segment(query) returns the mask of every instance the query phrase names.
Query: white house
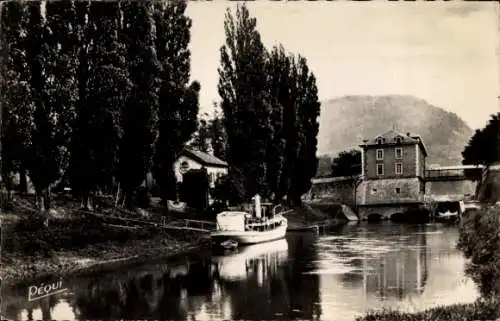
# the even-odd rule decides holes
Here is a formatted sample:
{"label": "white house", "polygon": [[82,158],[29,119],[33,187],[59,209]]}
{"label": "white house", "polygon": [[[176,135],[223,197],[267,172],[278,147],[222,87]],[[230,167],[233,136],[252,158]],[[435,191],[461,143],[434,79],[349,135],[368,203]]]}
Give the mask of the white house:
{"label": "white house", "polygon": [[197,169],[206,168],[210,180],[210,184],[212,187],[219,176],[227,175],[228,171],[228,164],[224,161],[212,155],[197,150],[186,148],[182,151],[181,155],[174,164],[174,170],[176,177],[177,182],[182,182],[182,175],[188,171],[192,169]]}

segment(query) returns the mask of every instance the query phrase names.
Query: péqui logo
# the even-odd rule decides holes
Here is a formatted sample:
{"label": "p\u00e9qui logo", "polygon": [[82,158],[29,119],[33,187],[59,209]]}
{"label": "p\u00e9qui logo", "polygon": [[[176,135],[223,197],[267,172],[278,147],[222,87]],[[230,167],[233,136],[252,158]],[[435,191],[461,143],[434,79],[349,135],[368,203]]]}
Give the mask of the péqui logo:
{"label": "p\u00e9qui logo", "polygon": [[39,285],[35,285],[29,286],[28,291],[28,301],[32,301],[43,298],[48,296],[53,295],[64,292],[68,290],[67,288],[63,288],[63,285],[62,280],[58,280],[60,281],[49,284],[44,284],[44,282],[43,282]]}

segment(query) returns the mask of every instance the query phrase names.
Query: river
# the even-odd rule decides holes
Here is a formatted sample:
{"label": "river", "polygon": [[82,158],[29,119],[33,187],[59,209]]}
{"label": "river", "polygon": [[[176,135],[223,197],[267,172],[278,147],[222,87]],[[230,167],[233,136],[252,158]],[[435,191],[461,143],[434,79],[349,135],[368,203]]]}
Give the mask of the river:
{"label": "river", "polygon": [[[64,292],[28,302],[28,287],[3,288],[2,311],[7,318],[17,320],[145,319],[168,320],[248,320],[293,319],[350,321],[370,310],[388,308],[411,312],[440,305],[474,302],[478,295],[475,286],[463,273],[465,260],[455,247],[458,237],[457,227],[433,224],[412,225],[382,223],[347,225],[334,228],[317,236],[308,233],[291,233],[283,240],[247,247],[231,255],[217,256],[205,251],[172,260],[161,260],[92,275],[66,277],[62,278]],[[60,279],[55,275],[53,283]]]}

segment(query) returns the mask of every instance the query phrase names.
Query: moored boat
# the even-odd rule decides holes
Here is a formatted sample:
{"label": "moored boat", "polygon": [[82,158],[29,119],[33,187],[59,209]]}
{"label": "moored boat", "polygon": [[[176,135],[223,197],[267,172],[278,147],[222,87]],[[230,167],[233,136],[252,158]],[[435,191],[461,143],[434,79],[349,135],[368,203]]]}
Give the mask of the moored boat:
{"label": "moored boat", "polygon": [[254,208],[250,211],[225,211],[217,214],[216,221],[216,230],[210,234],[213,246],[222,246],[230,240],[234,244],[235,241],[238,245],[246,245],[272,241],[285,237],[288,223],[287,219],[283,216],[279,210],[279,206],[272,207],[272,204],[261,204],[259,195],[254,196]]}

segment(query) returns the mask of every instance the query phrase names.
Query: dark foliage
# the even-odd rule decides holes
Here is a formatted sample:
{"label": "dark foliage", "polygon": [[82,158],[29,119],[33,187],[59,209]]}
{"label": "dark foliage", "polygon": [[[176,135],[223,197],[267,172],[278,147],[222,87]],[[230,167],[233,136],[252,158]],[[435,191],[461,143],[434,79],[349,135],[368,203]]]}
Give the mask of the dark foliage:
{"label": "dark foliage", "polygon": [[351,176],[361,174],[361,152],[358,150],[351,150],[349,151],[344,151],[339,153],[337,157],[334,158],[331,167],[331,175],[335,177],[336,176]]}
{"label": "dark foliage", "polygon": [[500,161],[500,112],[491,116],[491,118],[486,126],[482,129],[475,131],[468,144],[464,149],[462,153],[463,159],[462,163],[476,165],[483,164],[489,164]]}
{"label": "dark foliage", "polygon": [[30,143],[31,131],[33,120],[33,105],[30,99],[29,81],[26,65],[26,58],[22,53],[24,49],[24,40],[23,31],[26,26],[27,18],[26,8],[19,1],[9,1],[2,6],[1,19],[0,44],[5,55],[2,55],[0,66],[2,76],[0,82],[0,93],[2,102],[1,145],[2,156],[1,161],[1,169],[2,181],[8,190],[13,190],[12,175],[16,172],[24,172],[27,166],[27,153]]}
{"label": "dark foliage", "polygon": [[48,45],[53,38],[51,33],[42,16],[40,2],[27,2],[28,19],[26,26],[25,50],[29,80],[29,86],[34,107],[33,118],[33,126],[31,130],[31,143],[28,148],[28,168],[30,176],[40,201],[39,206],[43,210],[50,205],[45,203],[48,197],[48,187],[60,177],[60,156],[58,142],[56,136],[59,114],[52,101],[51,89],[55,88],[52,77],[57,77],[52,71],[51,58],[54,54],[55,48]]}
{"label": "dark foliage", "polygon": [[162,199],[175,199],[177,194],[172,165],[197,128],[197,115],[199,110],[198,99],[200,84],[195,81],[188,86],[190,67],[190,53],[189,48],[191,20],[185,14],[187,4],[186,1],[174,1],[176,2],[155,3],[154,18],[157,36],[155,42],[156,53],[162,68],[160,76],[161,82],[159,89],[159,108],[157,113],[159,120],[158,128],[159,136],[155,146],[155,150],[153,170],[156,181],[160,187]]}
{"label": "dark foliage", "polygon": [[460,228],[460,235],[458,247],[470,261],[467,265],[466,272],[476,283],[483,297],[488,298],[500,298],[500,209],[497,207],[486,208],[485,206],[482,210],[471,212],[465,217]]}
{"label": "dark foliage", "polygon": [[261,41],[260,35],[256,28],[257,20],[250,15],[246,5],[239,5],[234,16],[228,9],[224,25],[226,37],[226,43],[221,49],[221,65],[219,69],[219,79],[218,90],[222,100],[221,105],[224,115],[225,127],[228,140],[227,159],[230,165],[229,172],[232,181],[242,188],[231,190],[237,197],[247,201],[255,194],[268,195],[266,180],[266,153],[273,137],[272,114],[272,103],[267,90],[266,62],[265,49]]}
{"label": "dark foliage", "polygon": [[156,132],[158,101],[157,87],[160,65],[155,53],[152,12],[153,7],[151,3],[130,2],[123,4],[123,38],[127,51],[128,70],[132,84],[131,94],[121,114],[121,124],[123,132],[120,148],[118,178],[125,195],[127,207],[135,205],[135,193],[140,184],[144,181],[146,175],[151,169],[154,150],[154,144],[156,140]]}
{"label": "dark foliage", "polygon": [[297,65],[297,86],[299,95],[298,102],[298,119],[300,126],[300,136],[298,140],[300,146],[297,161],[292,171],[290,188],[288,192],[288,199],[294,203],[300,203],[300,197],[309,190],[312,184],[310,179],[315,176],[318,165],[318,160],[316,155],[318,142],[317,138],[319,127],[318,118],[320,114],[320,105],[316,83],[316,79],[313,73],[309,70],[306,59],[299,55]]}

